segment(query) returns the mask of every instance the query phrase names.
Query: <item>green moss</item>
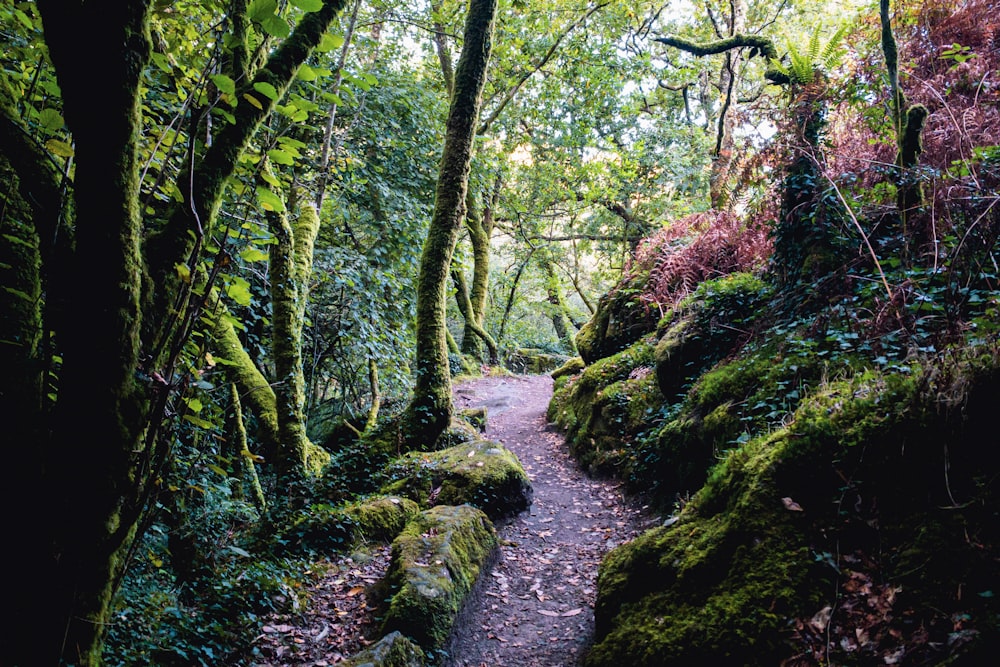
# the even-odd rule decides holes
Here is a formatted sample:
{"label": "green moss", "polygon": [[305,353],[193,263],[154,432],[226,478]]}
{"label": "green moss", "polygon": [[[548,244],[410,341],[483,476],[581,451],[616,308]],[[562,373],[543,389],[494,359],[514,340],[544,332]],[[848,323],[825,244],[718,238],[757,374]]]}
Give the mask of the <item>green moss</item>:
{"label": "green moss", "polygon": [[284,553],[326,553],[345,550],[362,541],[390,541],[402,531],[407,522],[419,513],[419,507],[410,499],[390,496],[379,496],[337,506],[319,503],[297,511],[286,523],[269,536],[278,546],[278,550]]}
{"label": "green moss", "polygon": [[425,664],[423,651],[418,646],[398,632],[392,632],[381,639],[375,644],[368,648],[338,664],[342,667],[421,667]]}
{"label": "green moss", "polygon": [[[616,354],[594,362],[577,375],[571,377],[555,391],[548,408],[548,418],[566,430],[567,441],[571,449],[584,465],[593,465],[605,456],[596,454],[620,449],[624,432],[621,426],[625,418],[621,411],[631,395],[643,395],[643,390],[632,391],[633,386],[648,387],[648,382],[633,382],[626,387],[610,388],[614,385],[625,381],[634,375],[637,380],[647,378],[653,364],[655,337],[648,336],[628,348]],[[602,411],[607,406],[613,414],[609,417]]]}
{"label": "green moss", "polygon": [[767,291],[763,282],[751,274],[737,273],[703,283],[661,321],[658,328],[663,332],[656,348],[656,371],[661,390],[666,397],[673,398],[705,370],[731,353],[738,344],[749,336],[751,323],[761,308]]}
{"label": "green moss", "polygon": [[[940,476],[943,444],[962,447],[967,416],[942,408],[944,396],[953,405],[971,406],[1000,387],[1000,374],[980,362],[978,367],[915,369],[887,375],[869,371],[823,386],[800,405],[786,426],[729,451],[671,526],[656,529],[611,553],[600,569],[596,610],[597,642],[586,665],[774,665],[803,649],[786,641],[796,618],[806,622],[823,607],[845,602],[839,582],[861,568],[865,577],[902,588],[893,611],[884,622],[896,638],[927,632],[944,647],[957,613],[982,636],[997,637],[997,610],[989,598],[955,595],[962,586],[992,591],[998,578],[979,544],[994,543],[999,506],[994,495],[974,480],[996,474],[996,465],[951,468],[948,486]],[[846,611],[836,620],[843,635],[855,637]],[[947,506],[958,487],[960,497],[977,499],[966,506]],[[722,404],[706,420],[730,421]],[[861,658],[844,652],[835,662],[840,664]],[[976,538],[960,536],[970,529]]]}
{"label": "green moss", "polygon": [[424,507],[437,503],[455,505],[467,503],[480,509],[493,519],[515,514],[526,509],[530,505],[532,493],[530,481],[517,458],[499,443],[485,440],[478,440],[435,452],[414,452],[391,464],[385,475],[391,481],[383,487],[383,493],[402,495],[411,498]]}
{"label": "green moss", "polygon": [[[435,443],[434,449],[437,450],[445,449],[476,440],[480,439],[481,436],[480,431],[477,427],[465,418],[467,416],[469,420],[476,419],[477,417],[474,411],[465,416],[461,414],[453,419],[448,429],[444,431]],[[482,413],[480,417],[484,429],[485,427],[486,414],[485,408],[481,408]]]}
{"label": "green moss", "polygon": [[584,369],[585,365],[581,357],[572,357],[566,361],[563,365],[551,372],[550,375],[557,383],[561,379],[576,375]]}
{"label": "green moss", "polygon": [[600,298],[596,312],[577,334],[574,341],[580,356],[588,364],[620,352],[655,330],[659,312],[642,298],[649,274],[647,269],[627,277],[610,292]]}
{"label": "green moss", "polygon": [[353,541],[363,540],[390,541],[402,532],[407,522],[414,518],[420,512],[417,504],[409,499],[392,496],[371,498],[344,506],[339,512],[349,520],[352,526],[351,536]]}
{"label": "green moss", "polygon": [[474,428],[477,432],[481,433],[486,430],[488,418],[488,412],[485,406],[469,408],[460,411],[458,416],[463,421]]}
{"label": "green moss", "polygon": [[426,650],[435,651],[445,644],[464,601],[483,570],[495,556],[498,545],[496,534],[487,516],[470,505],[457,506],[440,506],[424,511],[413,520],[393,543],[390,569],[386,581],[391,595],[383,624],[383,631],[397,630],[416,641]]}

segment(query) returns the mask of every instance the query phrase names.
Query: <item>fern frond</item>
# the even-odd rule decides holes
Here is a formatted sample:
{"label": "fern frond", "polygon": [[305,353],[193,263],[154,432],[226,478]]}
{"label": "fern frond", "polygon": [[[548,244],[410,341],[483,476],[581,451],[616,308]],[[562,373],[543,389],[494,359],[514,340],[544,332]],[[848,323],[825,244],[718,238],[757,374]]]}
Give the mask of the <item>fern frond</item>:
{"label": "fern frond", "polygon": [[837,66],[844,56],[847,50],[843,48],[842,43],[847,32],[847,25],[843,22],[836,32],[831,36],[819,57],[819,62],[825,70],[830,70]]}
{"label": "fern frond", "polygon": [[820,41],[821,23],[817,23],[811,35],[808,50],[808,59],[811,64],[817,63],[820,55]]}

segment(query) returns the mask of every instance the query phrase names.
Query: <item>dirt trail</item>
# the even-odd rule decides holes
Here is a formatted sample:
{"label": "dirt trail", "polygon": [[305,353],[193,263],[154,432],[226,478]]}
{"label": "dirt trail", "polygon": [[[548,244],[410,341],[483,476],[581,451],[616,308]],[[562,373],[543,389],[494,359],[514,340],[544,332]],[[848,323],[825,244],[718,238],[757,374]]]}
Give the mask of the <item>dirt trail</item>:
{"label": "dirt trail", "polygon": [[451,643],[445,667],[490,667],[509,665],[520,667],[561,667],[575,665],[591,643],[594,624],[593,609],[597,569],[603,555],[650,524],[639,509],[628,502],[614,483],[588,479],[572,460],[558,431],[548,425],[545,414],[552,391],[552,379],[544,375],[478,379],[455,387],[455,403],[461,408],[485,405],[488,410],[487,438],[500,441],[518,456],[533,482],[534,500],[530,509],[498,529],[504,544],[500,560],[467,605]]}

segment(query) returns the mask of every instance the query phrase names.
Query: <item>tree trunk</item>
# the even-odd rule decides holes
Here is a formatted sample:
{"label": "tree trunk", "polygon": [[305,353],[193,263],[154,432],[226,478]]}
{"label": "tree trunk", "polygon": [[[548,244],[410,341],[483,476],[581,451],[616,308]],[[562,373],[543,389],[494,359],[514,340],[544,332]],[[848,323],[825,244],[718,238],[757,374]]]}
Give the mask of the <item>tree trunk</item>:
{"label": "tree trunk", "polygon": [[274,462],[279,481],[279,489],[288,490],[302,482],[307,476],[307,459],[312,446],[306,435],[304,410],[305,392],[302,358],[302,333],[305,308],[312,268],[314,242],[319,229],[319,219],[312,205],[304,205],[294,227],[290,223],[285,212],[272,211],[267,214],[270,230],[276,241],[270,248],[270,276],[273,318],[272,344],[276,376],[275,391],[279,437],[279,445]]}
{"label": "tree trunk", "polygon": [[450,378],[446,339],[445,302],[450,263],[463,217],[475,127],[479,114],[486,71],[492,47],[492,36],[497,4],[496,0],[471,0],[465,30],[464,46],[456,68],[455,83],[447,124],[445,141],[436,192],[435,207],[421,259],[416,308],[416,379],[413,398],[404,415],[401,438],[408,450],[432,443],[449,423],[452,411]]}
{"label": "tree trunk", "polygon": [[[141,488],[145,480],[134,475],[148,453],[144,437],[151,388],[138,380],[141,266],[138,194],[139,82],[150,52],[147,3],[117,1],[103,7],[101,22],[87,21],[94,8],[80,3],[70,6],[50,0],[39,2],[49,49],[63,95],[63,114],[73,134],[75,150],[75,252],[61,266],[46,267],[61,278],[52,281],[47,297],[66,304],[65,321],[78,329],[55,331],[63,358],[56,411],[39,481],[40,507],[49,507],[51,515],[33,517],[48,533],[49,553],[28,555],[40,559],[17,572],[27,586],[15,586],[15,597],[5,605],[18,611],[13,626],[5,625],[4,634],[17,639],[12,653],[4,651],[4,658],[20,664],[56,664],[59,659],[78,665],[99,664],[114,582],[124,569],[124,556],[134,537],[142,503]],[[81,277],[86,277],[86,299],[79,293]]]}

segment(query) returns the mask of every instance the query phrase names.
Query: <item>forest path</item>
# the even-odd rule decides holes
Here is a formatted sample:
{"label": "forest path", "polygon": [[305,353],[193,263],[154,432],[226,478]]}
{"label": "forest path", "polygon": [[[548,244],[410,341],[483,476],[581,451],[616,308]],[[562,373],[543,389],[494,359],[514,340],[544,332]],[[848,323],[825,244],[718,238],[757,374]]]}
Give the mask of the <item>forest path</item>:
{"label": "forest path", "polygon": [[467,603],[448,648],[444,667],[493,667],[510,664],[519,667],[566,667],[577,664],[593,638],[596,571],[604,554],[649,526],[640,509],[627,501],[616,483],[588,478],[571,458],[561,434],[546,421],[546,410],[552,394],[552,379],[547,376],[486,377],[455,385],[454,394],[457,408],[487,406],[487,438],[501,442],[519,457],[535,488],[532,507],[498,528],[502,542],[501,557]]}

